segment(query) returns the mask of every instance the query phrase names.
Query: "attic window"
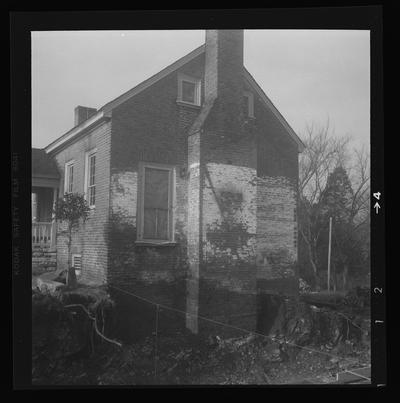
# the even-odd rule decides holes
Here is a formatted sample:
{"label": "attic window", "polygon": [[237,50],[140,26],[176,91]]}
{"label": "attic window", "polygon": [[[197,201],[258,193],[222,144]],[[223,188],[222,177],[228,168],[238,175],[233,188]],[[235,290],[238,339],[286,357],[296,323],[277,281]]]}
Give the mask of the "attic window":
{"label": "attic window", "polygon": [[243,106],[245,118],[246,117],[254,118],[254,98],[253,93],[249,91],[245,91],[243,94]]}
{"label": "attic window", "polygon": [[191,77],[183,75],[178,75],[178,97],[177,101],[188,104],[199,106],[201,105],[201,80]]}

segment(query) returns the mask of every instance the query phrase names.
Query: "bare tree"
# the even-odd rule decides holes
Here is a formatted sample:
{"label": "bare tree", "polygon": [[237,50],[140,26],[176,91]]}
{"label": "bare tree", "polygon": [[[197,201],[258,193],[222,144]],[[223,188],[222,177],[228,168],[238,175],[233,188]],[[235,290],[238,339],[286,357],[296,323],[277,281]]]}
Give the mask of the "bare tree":
{"label": "bare tree", "polygon": [[338,166],[344,167],[348,171],[353,191],[348,214],[349,223],[355,223],[356,228],[367,225],[369,218],[369,195],[370,191],[369,180],[369,151],[364,147],[350,151],[349,144],[351,140],[349,136],[335,137],[330,127],[329,120],[325,125],[318,127],[314,124],[307,126],[304,138],[305,149],[300,156],[299,167],[299,233],[305,245],[309,264],[316,283],[318,271],[322,264],[319,260],[317,247],[325,227],[321,221],[323,217],[323,205],[322,201],[323,195],[329,175]]}
{"label": "bare tree", "polygon": [[330,131],[329,120],[323,127],[317,127],[313,124],[306,127],[306,135],[304,141],[305,145],[305,149],[300,157],[299,170],[299,187],[300,219],[299,232],[307,248],[309,261],[316,281],[319,263],[318,265],[318,260],[317,247],[322,228],[319,224],[320,214],[319,208],[321,199],[329,174],[337,165],[342,164],[347,160],[347,147],[350,139],[348,137],[336,138],[331,136]]}
{"label": "bare tree", "polygon": [[354,220],[357,227],[362,225],[369,219],[370,205],[370,154],[367,148],[364,146],[359,149],[353,149],[353,163],[349,166],[348,171],[350,174],[350,179],[352,183],[354,193],[352,203],[350,215],[352,220]]}
{"label": "bare tree", "polygon": [[[342,241],[336,244],[339,249],[339,256],[345,256],[345,251],[351,244],[354,251],[358,251],[365,255],[369,255],[370,239],[370,155],[365,145],[359,149],[354,149],[350,163],[347,169],[350,174],[350,178],[353,190],[351,202],[349,208],[347,232],[342,235]],[[345,290],[348,280],[349,266],[345,258],[343,261],[343,286]]]}

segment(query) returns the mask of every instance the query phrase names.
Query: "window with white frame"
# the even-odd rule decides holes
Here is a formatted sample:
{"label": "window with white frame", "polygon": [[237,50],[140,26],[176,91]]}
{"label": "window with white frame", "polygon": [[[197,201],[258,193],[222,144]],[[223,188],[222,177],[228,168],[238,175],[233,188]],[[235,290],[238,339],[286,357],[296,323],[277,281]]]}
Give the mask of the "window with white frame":
{"label": "window with white frame", "polygon": [[65,164],[65,169],[64,188],[64,193],[72,193],[73,191],[74,171],[74,161],[70,161]]}
{"label": "window with white frame", "polygon": [[201,80],[181,74],[178,77],[178,101],[181,102],[198,106],[202,105],[201,104]]}
{"label": "window with white frame", "polygon": [[139,240],[158,242],[173,241],[173,207],[175,172],[173,167],[156,164],[142,164],[140,169],[141,181],[139,200]]}
{"label": "window with white frame", "polygon": [[90,207],[94,207],[96,200],[96,149],[86,153],[85,186],[85,195],[87,200]]}
{"label": "window with white frame", "polygon": [[254,118],[254,97],[253,93],[249,91],[245,91],[243,94],[243,108],[245,117],[249,117]]}

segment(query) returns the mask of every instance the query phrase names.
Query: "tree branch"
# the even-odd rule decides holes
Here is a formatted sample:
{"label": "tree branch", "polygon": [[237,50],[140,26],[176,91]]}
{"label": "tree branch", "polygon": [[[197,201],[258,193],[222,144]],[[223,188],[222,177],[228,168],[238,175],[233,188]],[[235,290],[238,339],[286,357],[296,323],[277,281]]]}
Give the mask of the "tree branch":
{"label": "tree branch", "polygon": [[94,327],[97,334],[103,339],[107,341],[120,347],[121,349],[122,345],[122,344],[114,340],[108,338],[101,333],[98,329],[96,317],[91,316],[90,312],[89,311],[84,305],[80,304],[71,304],[63,306],[66,308],[72,308],[79,307],[85,311],[85,312],[88,316],[94,323]]}

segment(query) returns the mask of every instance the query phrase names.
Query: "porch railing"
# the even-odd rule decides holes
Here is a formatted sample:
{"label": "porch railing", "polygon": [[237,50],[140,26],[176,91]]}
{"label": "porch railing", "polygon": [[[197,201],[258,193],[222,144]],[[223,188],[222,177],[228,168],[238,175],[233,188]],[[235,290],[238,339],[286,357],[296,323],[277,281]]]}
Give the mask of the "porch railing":
{"label": "porch railing", "polygon": [[32,222],[32,245],[35,246],[50,246],[48,247],[54,246],[55,242],[55,226],[53,222]]}

